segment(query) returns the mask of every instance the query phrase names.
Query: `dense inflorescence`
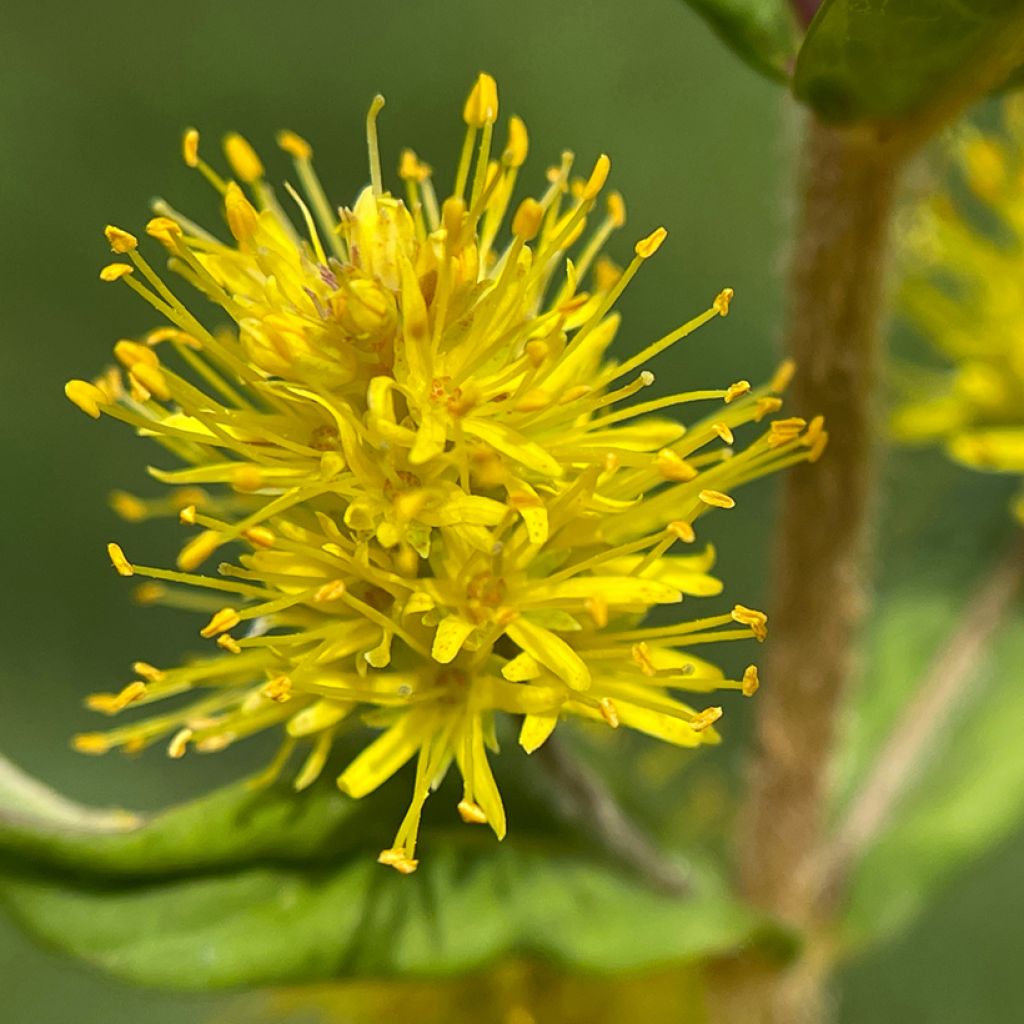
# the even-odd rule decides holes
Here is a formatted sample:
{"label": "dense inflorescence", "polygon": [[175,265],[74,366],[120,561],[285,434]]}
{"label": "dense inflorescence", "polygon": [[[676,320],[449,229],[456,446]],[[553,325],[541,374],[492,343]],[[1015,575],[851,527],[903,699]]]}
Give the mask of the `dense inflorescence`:
{"label": "dense inflorescence", "polygon": [[[465,106],[466,138],[451,194],[439,202],[428,166],[407,150],[401,160],[404,200],[384,191],[376,141],[377,97],[367,119],[372,182],[349,209],[334,210],[311,166],[311,146],[290,131],[279,135],[303,192],[285,186],[299,227],[283,211],[254,150],[237,134],[224,140],[233,179],[224,179],[200,157],[198,132],[185,133],[184,156],[220,193],[231,242],[223,242],[161,202],[145,231],[168,251],[169,268],[227,313],[233,328],[210,331],[142,255],[135,235],[109,226],[111,249],[127,257],[100,272],[140,293],[167,322],[141,339],[117,342],[118,369],[66,389],[82,410],[126,421],[181,465],[150,472],[172,490],[161,500],[115,494],[114,505],[129,521],[169,513],[194,530],[172,570],[138,565],[111,544],[113,566],[124,576],[144,577],[138,597],[208,612],[201,634],[219,649],[167,670],[136,662],[137,678],[117,693],[92,695],[89,706],[109,714],[191,692],[174,710],[75,740],[81,751],[136,750],[167,741],[171,755],[220,749],[255,732],[280,725],[286,738],[266,778],[277,777],[298,746],[306,752],[293,784],[301,790],[317,778],[340,731],[367,725],[380,731],[337,779],[343,793],[362,798],[415,758],[412,804],[382,862],[412,872],[421,809],[454,760],[463,778],[462,818],[505,834],[505,813],[488,761],[497,712],[521,716],[520,744],[533,752],[566,714],[633,728],[684,747],[717,741],[718,707],[691,709],[676,691],[757,690],[756,668],[733,680],[692,651],[710,642],[766,637],[766,616],[739,604],[726,614],[647,627],[641,621],[656,606],[719,593],[710,546],[689,555],[697,520],[711,509],[731,508],[736,485],[820,454],[826,439],[820,420],[774,419],[790,368],[761,390],[746,382],[631,402],[653,379],[645,363],[707,321],[727,314],[732,291],[723,290],[708,310],[620,363],[607,357],[619,320],[615,300],[666,237],[662,227],[635,244],[633,260],[621,269],[600,253],[626,215],[618,193],[599,202],[611,164],[602,155],[586,178],[573,177],[571,153],[551,170],[539,198],[512,199],[529,144],[524,123],[511,117],[505,147],[492,158],[498,101],[494,80],[481,74]],[[734,450],[734,430],[764,420],[768,426],[743,450]],[[699,402],[708,411],[686,427],[663,413]],[[225,550],[238,552],[209,575],[198,571]]]}

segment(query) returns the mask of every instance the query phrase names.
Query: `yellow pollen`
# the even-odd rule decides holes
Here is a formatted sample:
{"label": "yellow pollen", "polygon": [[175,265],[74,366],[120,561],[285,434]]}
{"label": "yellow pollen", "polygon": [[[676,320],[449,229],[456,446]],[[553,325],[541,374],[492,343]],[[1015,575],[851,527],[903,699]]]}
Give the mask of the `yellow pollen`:
{"label": "yellow pollen", "polygon": [[414,873],[418,866],[418,860],[409,858],[405,850],[400,848],[395,848],[382,851],[378,857],[378,863],[393,867],[402,874],[408,875]]}
{"label": "yellow pollen", "polygon": [[725,509],[730,509],[735,507],[735,500],[730,496],[719,491],[709,489],[705,489],[700,492],[698,496],[700,501],[710,506]]}
{"label": "yellow pollen", "polygon": [[679,520],[668,523],[667,531],[685,543],[693,543],[695,539],[695,532],[692,524],[684,520]]}
{"label": "yellow pollen", "polygon": [[234,608],[225,607],[215,613],[205,627],[200,630],[200,635],[205,638],[211,638],[220,633],[228,631],[240,623],[239,613]]}
{"label": "yellow pollen", "polygon": [[197,167],[199,162],[199,131],[193,128],[189,128],[184,132],[182,140],[182,156],[186,165],[192,168]]}
{"label": "yellow pollen", "polygon": [[195,525],[197,510],[195,505],[189,505],[179,510],[179,522],[185,525]]}
{"label": "yellow pollen", "polygon": [[82,411],[94,419],[98,419],[101,414],[101,406],[107,402],[106,397],[102,391],[93,384],[82,380],[71,380],[64,387],[65,396]]}
{"label": "yellow pollen", "polygon": [[760,686],[757,667],[754,665],[749,665],[743,673],[741,691],[744,696],[749,697],[754,695]]}
{"label": "yellow pollen", "polygon": [[174,759],[179,759],[185,755],[188,744],[194,735],[194,731],[190,728],[186,727],[177,732],[171,740],[168,746],[167,751],[169,756]]}
{"label": "yellow pollen", "polygon": [[132,670],[144,679],[150,682],[158,682],[165,678],[166,673],[149,663],[142,661],[135,661],[132,666]]}
{"label": "yellow pollen", "polygon": [[169,247],[173,247],[177,239],[182,237],[183,233],[182,228],[173,220],[165,216],[159,216],[149,220],[146,225],[147,234]]}
{"label": "yellow pollen", "polygon": [[784,391],[788,386],[792,379],[796,371],[796,365],[794,361],[787,359],[778,367],[770,383],[770,390],[777,393]]}
{"label": "yellow pollen", "polygon": [[129,377],[161,401],[169,401],[172,396],[164,373],[159,367],[143,362],[139,362],[132,366],[129,372]]}
{"label": "yellow pollen", "polygon": [[659,227],[646,237],[635,244],[634,249],[636,255],[642,259],[647,259],[653,256],[662,244],[667,236],[667,230],[663,227]]}
{"label": "yellow pollen", "polygon": [[244,242],[254,235],[258,227],[258,213],[245,196],[236,182],[229,182],[225,196],[225,212],[230,231],[237,241]]}
{"label": "yellow pollen", "polygon": [[720,316],[724,317],[728,315],[731,301],[734,296],[734,290],[731,288],[726,288],[718,293],[713,302],[713,308]]}
{"label": "yellow pollen", "polygon": [[99,274],[100,279],[105,282],[113,282],[133,273],[135,269],[131,266],[123,263],[112,263],[103,267]]}
{"label": "yellow pollen", "polygon": [[616,191],[609,194],[607,201],[607,205],[608,215],[614,226],[620,228],[625,224],[626,218],[626,213],[624,201],[622,195]]}
{"label": "yellow pollen", "polygon": [[529,242],[535,238],[543,221],[544,211],[540,204],[533,198],[526,198],[520,204],[515,213],[512,223],[513,234],[525,242]]}
{"label": "yellow pollen", "polygon": [[107,544],[107,552],[113,566],[120,576],[129,577],[134,576],[134,570],[120,546],[112,542]]}
{"label": "yellow pollen", "polygon": [[143,697],[146,693],[147,687],[143,681],[133,681],[116,694],[93,694],[86,698],[86,706],[90,709],[106,714],[114,714]]}
{"label": "yellow pollen", "polygon": [[399,175],[403,180],[421,183],[431,176],[432,171],[431,167],[420,160],[413,150],[406,148],[400,154]]}
{"label": "yellow pollen", "polygon": [[228,633],[223,633],[217,639],[217,645],[222,649],[227,651],[232,654],[240,654],[242,650],[236,639]]}
{"label": "yellow pollen", "polygon": [[614,702],[609,698],[602,698],[599,702],[599,709],[602,716],[609,726],[613,728],[618,728],[620,723],[618,710]]}
{"label": "yellow pollen", "polygon": [[264,168],[257,154],[249,142],[241,135],[233,132],[228,134],[223,141],[224,152],[234,174],[244,182],[248,184],[254,183],[264,176]]}
{"label": "yellow pollen", "polygon": [[469,800],[463,799],[458,803],[457,808],[459,814],[463,822],[473,824],[487,824],[487,819],[486,814],[478,804]]}
{"label": "yellow pollen", "polygon": [[811,446],[807,459],[809,463],[814,463],[818,461],[828,445],[829,435],[827,431],[822,430],[816,437]]}
{"label": "yellow pollen", "polygon": [[100,733],[86,733],[73,736],[72,742],[73,748],[80,753],[96,755],[108,752],[111,747],[110,739]]}
{"label": "yellow pollen", "polygon": [[690,725],[697,732],[702,732],[722,717],[723,713],[723,708],[715,706],[707,708],[696,714]]}
{"label": "yellow pollen", "polygon": [[644,642],[640,642],[632,645],[631,650],[632,661],[639,667],[644,675],[649,676],[655,676],[656,670],[650,657],[648,645]]}
{"label": "yellow pollen", "polygon": [[607,180],[611,166],[609,157],[602,153],[598,158],[591,174],[582,191],[581,197],[582,201],[589,201],[597,197]]}
{"label": "yellow pollen", "polygon": [[524,164],[528,154],[529,146],[528,132],[524,121],[514,114],[510,119],[508,125],[508,139],[503,155],[504,163],[513,168],[518,168]]}
{"label": "yellow pollen", "polygon": [[184,545],[178,556],[176,563],[179,568],[185,571],[190,571],[197,568],[221,546],[222,539],[219,533],[213,530],[205,530]]}
{"label": "yellow pollen", "polygon": [[268,699],[278,703],[284,703],[291,699],[292,695],[292,682],[287,676],[281,675],[269,681],[261,690],[261,695]]}
{"label": "yellow pollen", "polygon": [[463,112],[463,118],[468,127],[477,129],[494,124],[498,115],[498,94],[496,82],[493,77],[485,73],[480,73],[466,101]]}
{"label": "yellow pollen", "polygon": [[288,130],[282,130],[277,135],[276,140],[279,147],[294,158],[300,160],[308,160],[312,158],[313,150],[309,142],[295,132]]}
{"label": "yellow pollen", "polygon": [[314,596],[314,600],[318,603],[327,603],[335,601],[341,598],[346,592],[346,586],[343,580],[337,579],[324,584],[317,590]]}
{"label": "yellow pollen", "polygon": [[104,232],[112,251],[119,254],[124,254],[135,250],[138,246],[138,238],[132,234],[122,229],[112,225],[107,225]]}
{"label": "yellow pollen", "polygon": [[158,366],[159,359],[155,352],[147,346],[127,339],[121,339],[114,346],[114,355],[123,365],[129,369],[137,364],[142,363],[152,366]]}
{"label": "yellow pollen", "polygon": [[773,414],[782,408],[783,404],[782,400],[773,396],[767,396],[757,399],[756,406],[755,422],[760,422],[765,416]]}
{"label": "yellow pollen", "polygon": [[732,431],[726,423],[722,422],[717,422],[712,424],[712,428],[721,440],[730,445],[734,443],[734,436]]}
{"label": "yellow pollen", "polygon": [[698,470],[670,449],[663,449],[656,455],[655,462],[659,473],[666,479],[681,482],[685,482],[695,479],[698,475]]}
{"label": "yellow pollen", "polygon": [[256,547],[267,548],[273,547],[276,539],[275,535],[269,528],[262,526],[257,526],[244,530],[243,537]]}
{"label": "yellow pollen", "polygon": [[729,404],[737,398],[747,394],[751,391],[751,383],[745,379],[734,383],[727,388],[724,398],[725,403]]}
{"label": "yellow pollen", "polygon": [[756,639],[762,641],[766,638],[768,617],[764,612],[738,604],[736,604],[730,614],[732,619],[738,623],[749,627],[754,633]]}

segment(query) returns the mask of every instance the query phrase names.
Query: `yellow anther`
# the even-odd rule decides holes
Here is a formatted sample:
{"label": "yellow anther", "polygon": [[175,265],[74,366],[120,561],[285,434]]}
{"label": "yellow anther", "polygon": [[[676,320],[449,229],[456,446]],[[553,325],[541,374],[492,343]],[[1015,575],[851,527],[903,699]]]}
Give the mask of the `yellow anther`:
{"label": "yellow anther", "polygon": [[745,380],[740,380],[730,385],[727,389],[724,398],[725,403],[728,404],[738,398],[747,394],[751,391],[751,385],[749,381]]}
{"label": "yellow anther", "polygon": [[185,525],[195,525],[196,521],[197,510],[195,505],[189,505],[179,510],[179,522]]}
{"label": "yellow anther", "polygon": [[526,198],[521,202],[514,215],[512,223],[512,230],[514,235],[526,242],[533,240],[538,233],[543,220],[544,212],[539,202],[532,198]]}
{"label": "yellow anther", "polygon": [[225,195],[225,213],[230,231],[237,241],[244,242],[254,235],[258,227],[258,213],[245,196],[240,187],[234,182],[229,182]]}
{"label": "yellow anther", "polygon": [[113,282],[133,273],[135,269],[131,266],[123,263],[112,263],[103,267],[99,274],[100,279],[105,282]]}
{"label": "yellow anther", "polygon": [[115,356],[127,369],[141,363],[155,367],[159,365],[159,359],[155,352],[147,346],[128,339],[121,339],[115,345],[113,351]]}
{"label": "yellow anther", "polygon": [[124,254],[135,250],[138,246],[138,238],[132,234],[122,229],[112,225],[107,225],[104,232],[112,251],[119,254]]}
{"label": "yellow anther", "polygon": [[787,388],[793,377],[796,371],[796,365],[793,360],[787,359],[778,367],[770,383],[770,390],[777,393],[781,393]]}
{"label": "yellow anther", "polygon": [[603,254],[598,260],[594,268],[594,279],[596,291],[607,292],[617,284],[622,275],[622,269],[612,260]]}
{"label": "yellow anther", "polygon": [[106,714],[114,714],[122,710],[130,704],[140,699],[146,694],[147,686],[143,681],[134,681],[126,686],[118,694],[102,693],[89,695],[86,699],[86,708]]}
{"label": "yellow anther", "polygon": [[174,759],[179,759],[185,755],[188,744],[194,735],[194,731],[187,727],[180,730],[173,736],[168,746],[167,751],[169,756]]}
{"label": "yellow anther", "polygon": [[287,676],[282,675],[272,679],[262,687],[260,692],[263,697],[278,703],[284,703],[291,699],[292,695],[292,682]]}
{"label": "yellow anther", "polygon": [[732,619],[739,624],[748,626],[753,632],[757,640],[762,641],[766,638],[768,617],[764,612],[738,604],[736,604],[730,614]]}
{"label": "yellow anther", "polygon": [[71,380],[65,384],[64,392],[67,398],[81,410],[91,417],[98,419],[101,414],[101,406],[107,402],[106,397],[102,391],[93,384],[82,380]]}
{"label": "yellow anther", "polygon": [[599,702],[599,709],[602,716],[609,726],[615,728],[619,728],[620,720],[618,710],[614,702],[609,698],[601,698]]}
{"label": "yellow anther", "polygon": [[707,505],[724,509],[730,509],[736,506],[735,500],[730,496],[717,490],[705,489],[700,492],[698,496],[701,501]]}
{"label": "yellow anther", "polygon": [[459,814],[463,822],[474,824],[487,824],[487,819],[486,814],[480,806],[475,802],[464,799],[458,803],[457,808]]}
{"label": "yellow anther", "polygon": [[724,710],[720,707],[709,707],[696,714],[690,725],[697,732],[702,732],[722,717]]}
{"label": "yellow anther", "polygon": [[590,385],[580,384],[569,388],[558,398],[558,405],[567,405],[591,393],[593,389]]}
{"label": "yellow anther", "polygon": [[236,491],[247,493],[258,491],[266,485],[265,476],[262,469],[258,465],[246,463],[234,468],[231,474],[231,485]]}
{"label": "yellow anther", "polygon": [[324,584],[317,590],[314,596],[314,600],[318,603],[327,603],[335,601],[339,599],[345,594],[347,589],[343,580],[337,579]]}
{"label": "yellow anther", "polygon": [[663,227],[659,227],[649,235],[635,244],[634,249],[636,255],[642,259],[647,259],[654,255],[667,236],[667,230]]}
{"label": "yellow anther", "polygon": [[695,532],[692,524],[684,520],[677,520],[669,523],[666,528],[669,533],[685,543],[693,543],[695,539]]}
{"label": "yellow anther", "polygon": [[553,396],[547,391],[541,388],[534,388],[525,393],[516,404],[515,408],[517,412],[536,412],[549,407],[553,401]]}
{"label": "yellow anther", "polygon": [[211,638],[220,633],[228,631],[240,623],[240,617],[236,609],[229,607],[225,607],[216,612],[207,624],[200,631],[200,635],[205,638]]}
{"label": "yellow anther", "polygon": [[264,176],[264,167],[255,151],[249,142],[238,133],[233,132],[225,136],[223,140],[223,146],[224,152],[234,174],[244,182],[250,184],[259,180]]}
{"label": "yellow anther", "polygon": [[733,432],[727,424],[721,421],[712,424],[712,428],[719,438],[727,444],[733,444],[734,440]]}
{"label": "yellow anther", "polygon": [[193,168],[197,167],[199,163],[199,144],[200,136],[198,131],[194,128],[190,128],[185,131],[182,140],[182,156],[186,165]]}
{"label": "yellow anther", "polygon": [[132,594],[132,599],[138,604],[144,606],[149,606],[157,603],[164,599],[168,589],[162,584],[150,580],[139,584],[134,590]]}
{"label": "yellow anther", "polygon": [[791,417],[786,419],[771,421],[768,439],[770,447],[778,447],[798,437],[807,425],[806,421],[799,417]]}
{"label": "yellow anther", "polygon": [[632,645],[631,650],[631,656],[634,663],[640,668],[642,673],[646,676],[653,676],[657,673],[650,656],[649,649],[646,642],[640,642]]}
{"label": "yellow anther", "polygon": [[203,348],[199,340],[183,331],[169,327],[155,328],[146,334],[145,343],[152,348],[162,342],[167,341],[177,342],[197,350]]}
{"label": "yellow anther", "polygon": [[141,661],[135,661],[132,666],[133,671],[144,679],[150,682],[158,682],[165,678],[166,673],[149,663]]}
{"label": "yellow anther", "polygon": [[803,439],[805,444],[812,448],[823,431],[824,423],[824,417],[821,415],[816,415],[809,423]]}
{"label": "yellow anther", "polygon": [[112,542],[107,544],[107,552],[113,566],[120,576],[129,577],[134,576],[134,570],[120,546]]}
{"label": "yellow anther", "polygon": [[185,571],[191,571],[197,568],[220,547],[222,540],[220,534],[213,530],[205,530],[184,545],[178,556],[176,563],[179,568]]}
{"label": "yellow anther", "polygon": [[115,491],[110,496],[110,505],[117,515],[126,521],[139,522],[146,518],[147,512],[145,503],[135,496],[125,491]]}
{"label": "yellow anther", "polygon": [[514,114],[510,119],[508,125],[508,137],[502,160],[510,167],[517,168],[524,164],[528,154],[529,146],[528,132],[524,121]]}
{"label": "yellow anther", "polygon": [[782,408],[783,404],[782,399],[772,396],[766,396],[757,399],[756,406],[755,421],[760,422],[765,416],[773,414]]}
{"label": "yellow anther", "polygon": [[111,743],[107,736],[100,733],[86,733],[75,735],[72,740],[72,745],[75,750],[81,753],[96,755],[103,754],[111,750]]}
{"label": "yellow anther", "polygon": [[731,301],[734,296],[734,290],[731,288],[726,288],[718,293],[713,302],[713,308],[720,316],[724,317],[728,315]]}
{"label": "yellow anther", "polygon": [[625,224],[626,218],[626,213],[624,201],[621,193],[614,191],[607,196],[607,209],[609,217],[615,227],[620,228]]}
{"label": "yellow anther", "polygon": [[407,181],[422,182],[429,178],[432,172],[432,168],[420,160],[413,150],[406,148],[401,152],[399,166],[399,175],[402,179]]}
{"label": "yellow anther", "polygon": [[232,654],[240,654],[242,649],[236,639],[228,633],[223,633],[217,639],[217,645],[222,649],[227,651]]}
{"label": "yellow anther", "polygon": [[604,628],[608,622],[608,602],[602,595],[593,595],[585,599],[584,603],[584,607],[598,629]]}
{"label": "yellow anther", "polygon": [[808,462],[813,463],[819,459],[825,450],[827,446],[829,438],[829,433],[823,429],[817,436],[812,444],[807,458]]}
{"label": "yellow anther", "polygon": [[130,378],[161,401],[169,401],[171,397],[171,392],[165,374],[159,366],[144,362],[138,362],[131,367],[129,371]]}
{"label": "yellow anther", "polygon": [[244,531],[243,537],[256,547],[269,548],[273,546],[276,539],[275,535],[269,528],[262,526],[254,526]]}
{"label": "yellow anther", "polygon": [[179,224],[170,218],[163,216],[158,216],[149,220],[146,225],[147,234],[169,247],[173,247],[177,239],[183,236],[183,231]]}
{"label": "yellow anther", "polygon": [[759,688],[759,681],[758,670],[755,665],[750,665],[745,669],[742,679],[741,691],[743,695],[749,697],[754,695]]}
{"label": "yellow anther", "polygon": [[409,858],[405,850],[400,848],[395,848],[382,851],[378,857],[378,863],[392,867],[401,873],[407,875],[412,874],[418,868],[418,860]]}
{"label": "yellow anther", "polygon": [[469,127],[478,129],[488,125],[493,125],[497,119],[498,113],[498,94],[496,82],[493,77],[485,73],[480,73],[466,101],[463,112],[463,119]]}
{"label": "yellow anther", "polygon": [[655,456],[655,464],[662,477],[668,480],[683,482],[695,479],[698,475],[698,470],[670,449],[663,449]]}
{"label": "yellow anther", "polygon": [[605,154],[601,154],[596,161],[590,177],[584,186],[581,195],[581,200],[585,202],[595,199],[606,183],[611,167],[610,158]]}
{"label": "yellow anther", "polygon": [[442,206],[441,220],[446,233],[449,249],[456,244],[466,217],[466,207],[464,199],[453,196],[445,200]]}
{"label": "yellow anther", "polygon": [[532,366],[538,367],[543,364],[550,354],[550,346],[545,342],[537,339],[527,342],[524,347],[524,351]]}
{"label": "yellow anther", "polygon": [[277,134],[276,139],[278,146],[294,158],[300,160],[310,160],[314,154],[312,148],[308,141],[293,131],[283,130]]}

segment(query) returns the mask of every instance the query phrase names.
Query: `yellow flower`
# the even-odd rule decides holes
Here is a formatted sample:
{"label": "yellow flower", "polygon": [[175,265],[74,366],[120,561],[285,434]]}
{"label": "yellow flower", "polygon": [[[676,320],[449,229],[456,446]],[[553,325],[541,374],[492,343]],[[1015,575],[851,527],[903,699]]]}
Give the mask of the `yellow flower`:
{"label": "yellow flower", "polygon": [[[137,678],[118,693],[93,695],[89,705],[108,714],[188,691],[203,691],[193,703],[125,727],[76,738],[81,751],[137,750],[168,739],[170,755],[216,750],[272,725],[284,727],[285,743],[265,778],[275,778],[298,745],[307,750],[294,782],[299,790],[318,778],[338,733],[360,720],[381,731],[337,778],[341,791],[359,799],[415,760],[413,802],[382,862],[412,872],[422,805],[454,760],[463,778],[462,818],[505,834],[505,811],[489,765],[496,712],[521,716],[520,743],[533,752],[566,714],[631,727],[683,747],[715,742],[719,708],[692,709],[675,691],[756,690],[756,668],[733,680],[692,652],[708,642],[765,637],[765,615],[737,604],[731,613],[651,627],[640,624],[650,608],[719,593],[711,548],[689,555],[675,553],[695,540],[694,523],[711,509],[731,508],[736,485],[819,454],[827,440],[820,421],[778,420],[742,451],[732,449],[734,430],[774,414],[790,368],[759,391],[745,382],[631,402],[654,378],[642,365],[705,322],[728,313],[728,288],[702,314],[620,363],[606,358],[619,321],[613,304],[667,234],[661,227],[639,242],[625,270],[599,254],[626,216],[621,196],[598,203],[611,164],[603,155],[586,178],[573,177],[571,153],[549,172],[541,195],[513,204],[514,189],[529,146],[524,124],[512,117],[504,149],[492,155],[499,97],[493,79],[481,74],[465,107],[466,138],[451,195],[439,201],[427,166],[408,150],[401,158],[404,200],[385,191],[378,157],[375,98],[367,120],[371,183],[348,209],[334,210],[312,168],[310,145],[290,131],[280,135],[304,194],[286,186],[297,228],[263,176],[263,164],[241,136],[229,135],[224,150],[237,181],[223,179],[200,155],[198,132],[186,133],[184,156],[219,191],[232,242],[227,244],[159,201],[146,231],[168,250],[169,267],[231,317],[231,331],[210,331],[141,253],[135,236],[114,227],[106,232],[127,273],[104,272],[144,297],[168,322],[143,338],[114,346],[123,371],[69,384],[68,396],[90,415],[108,414],[152,439],[183,467],[150,470],[171,497],[148,501],[118,491],[112,503],[129,521],[170,514],[197,530],[181,550],[176,571],[138,565],[112,544],[109,557],[119,574],[144,578],[138,597],[209,613],[199,633],[219,647],[213,654],[165,671],[137,662]],[[659,413],[692,402],[710,410],[686,428]],[[241,551],[210,575],[196,571],[224,547]]]}
{"label": "yellow flower", "polygon": [[[897,438],[910,443],[943,441],[952,458],[975,469],[1024,475],[1024,104],[1016,97],[1003,104],[1003,132],[988,134],[967,128],[958,140],[953,156],[961,185],[922,204],[905,239],[907,274],[903,290],[903,308],[951,368],[944,370],[917,368],[904,372],[902,384],[907,398],[894,412],[893,427]],[[1015,503],[1015,514],[1024,523],[1024,491]]]}

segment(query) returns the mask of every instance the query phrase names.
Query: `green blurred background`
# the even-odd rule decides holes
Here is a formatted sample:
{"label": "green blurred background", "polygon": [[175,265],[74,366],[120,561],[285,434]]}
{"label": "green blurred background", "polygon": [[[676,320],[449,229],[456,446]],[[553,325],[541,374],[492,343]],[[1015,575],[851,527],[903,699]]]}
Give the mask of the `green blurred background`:
{"label": "green blurred background", "polygon": [[[225,131],[238,128],[262,151],[275,178],[289,171],[271,141],[278,127],[292,127],[315,142],[319,171],[338,202],[353,196],[366,179],[362,123],[369,98],[379,90],[389,98],[381,123],[385,164],[394,168],[401,145],[412,145],[444,178],[452,169],[462,133],[460,105],[476,72],[487,69],[500,81],[503,112],[523,115],[531,129],[533,182],[567,145],[587,164],[602,150],[613,158],[613,184],[626,195],[630,226],[611,251],[624,258],[631,240],[664,223],[671,239],[626,294],[622,344],[634,348],[703,308],[723,285],[737,289],[733,311],[655,364],[659,387],[714,386],[767,376],[777,357],[791,151],[799,123],[780,92],[735,61],[681,3],[670,0],[364,2],[206,3],[98,6],[46,0],[34,5],[8,5],[0,18],[0,129],[8,157],[0,164],[0,283],[6,395],[0,406],[0,438],[7,468],[2,539],[4,606],[0,676],[0,751],[78,800],[150,808],[183,798],[261,763],[259,743],[212,760],[90,760],[68,751],[67,736],[92,725],[80,697],[125,681],[131,660],[170,661],[193,634],[187,618],[138,608],[108,566],[103,544],[115,535],[152,564],[173,558],[176,530],[119,525],[105,503],[114,486],[146,492],[145,447],[113,422],[90,423],[64,400],[60,387],[69,376],[89,376],[106,362],[112,341],[154,325],[146,308],[123,288],[100,285],[95,274],[108,255],[101,228],[109,221],[137,231],[154,193],[208,221],[215,213],[211,194],[179,160],[179,133],[189,123],[202,128],[210,156]],[[1017,836],[954,886],[912,931],[849,967],[841,991],[843,1022],[1024,1020],[1024,980],[1017,964],[1024,921],[1006,894],[1024,868],[1024,836]],[[237,1017],[231,997],[188,997],[130,989],[34,948],[0,917],[0,1018],[7,1024],[47,1021],[170,1024]],[[772,490],[747,490],[737,511],[712,523],[729,597],[756,605],[765,596]],[[734,742],[705,756],[732,767],[743,753],[742,718],[750,708],[733,705]],[[1000,506],[1005,489],[986,481],[980,488],[992,507]]]}

